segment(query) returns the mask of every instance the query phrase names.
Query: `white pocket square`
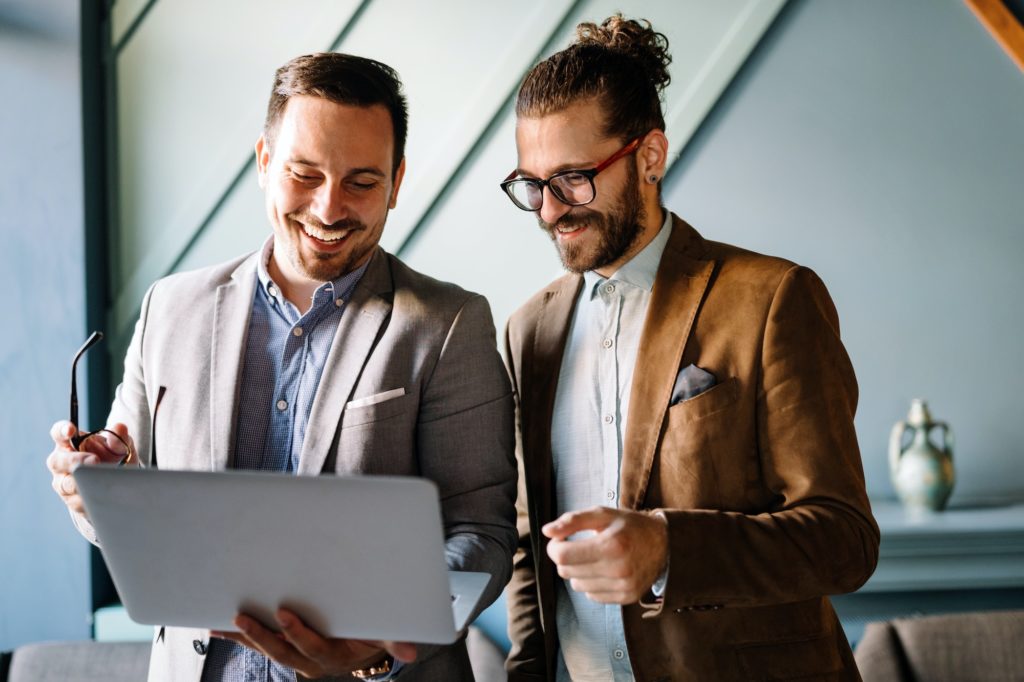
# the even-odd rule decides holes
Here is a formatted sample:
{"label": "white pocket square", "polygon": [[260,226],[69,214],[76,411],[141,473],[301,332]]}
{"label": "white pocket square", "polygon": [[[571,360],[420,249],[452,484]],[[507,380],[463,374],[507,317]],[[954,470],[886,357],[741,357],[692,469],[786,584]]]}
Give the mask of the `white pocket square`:
{"label": "white pocket square", "polygon": [[372,405],[405,395],[406,392],[404,387],[393,389],[353,400],[347,403],[346,408],[359,408]]}

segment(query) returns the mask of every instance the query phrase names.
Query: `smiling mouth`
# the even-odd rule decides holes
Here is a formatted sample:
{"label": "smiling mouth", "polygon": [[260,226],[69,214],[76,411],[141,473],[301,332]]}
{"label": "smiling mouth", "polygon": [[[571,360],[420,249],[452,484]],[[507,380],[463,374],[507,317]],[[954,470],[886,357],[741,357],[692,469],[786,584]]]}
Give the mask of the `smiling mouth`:
{"label": "smiling mouth", "polygon": [[304,223],[300,223],[302,229],[307,236],[317,241],[329,244],[339,242],[345,239],[352,231],[351,229],[335,230],[328,230]]}

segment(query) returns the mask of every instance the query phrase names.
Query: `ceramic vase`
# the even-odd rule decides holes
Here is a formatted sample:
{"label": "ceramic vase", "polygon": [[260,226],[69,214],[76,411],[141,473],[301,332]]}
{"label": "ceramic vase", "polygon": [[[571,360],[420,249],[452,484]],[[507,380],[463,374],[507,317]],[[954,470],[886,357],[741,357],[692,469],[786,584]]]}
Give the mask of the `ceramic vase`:
{"label": "ceramic vase", "polygon": [[[945,422],[932,420],[926,401],[914,398],[906,420],[895,423],[890,435],[889,456],[892,482],[903,505],[911,512],[938,512],[945,508],[955,482],[953,462],[953,432]],[[941,433],[938,445],[933,439],[933,432]]]}

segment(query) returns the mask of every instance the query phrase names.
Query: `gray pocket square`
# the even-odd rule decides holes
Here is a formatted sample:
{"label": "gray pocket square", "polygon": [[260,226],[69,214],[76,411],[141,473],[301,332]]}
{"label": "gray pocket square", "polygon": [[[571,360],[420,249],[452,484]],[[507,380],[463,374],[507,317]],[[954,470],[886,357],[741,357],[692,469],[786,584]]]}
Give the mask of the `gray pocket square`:
{"label": "gray pocket square", "polygon": [[688,399],[693,398],[711,388],[716,384],[716,376],[692,363],[679,371],[673,389],[670,405],[674,405]]}

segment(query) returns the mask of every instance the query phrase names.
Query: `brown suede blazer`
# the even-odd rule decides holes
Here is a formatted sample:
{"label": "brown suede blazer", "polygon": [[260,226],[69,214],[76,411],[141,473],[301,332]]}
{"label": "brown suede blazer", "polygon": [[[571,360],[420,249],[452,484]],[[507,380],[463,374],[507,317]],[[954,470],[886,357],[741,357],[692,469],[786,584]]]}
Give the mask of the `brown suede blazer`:
{"label": "brown suede blazer", "polygon": [[[664,600],[649,598],[622,608],[629,654],[637,682],[677,680],[859,680],[849,645],[826,595],[855,591],[874,572],[880,535],[870,510],[854,426],[858,385],[841,341],[836,310],[821,280],[809,269],[705,239],[675,215],[673,230],[658,270],[636,361],[620,476],[620,507],[639,510],[663,510],[668,521],[670,564]],[[534,296],[510,318],[506,334],[507,356],[517,396],[520,487],[518,504],[520,541],[509,591],[511,650],[507,664],[511,680],[553,680],[558,647],[555,619],[555,570],[538,527],[553,519],[555,506],[551,452],[551,417],[563,352],[582,277],[567,274]],[[678,369],[693,363],[715,375],[718,384],[697,397],[668,406]]]}

